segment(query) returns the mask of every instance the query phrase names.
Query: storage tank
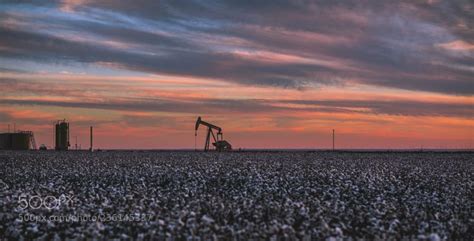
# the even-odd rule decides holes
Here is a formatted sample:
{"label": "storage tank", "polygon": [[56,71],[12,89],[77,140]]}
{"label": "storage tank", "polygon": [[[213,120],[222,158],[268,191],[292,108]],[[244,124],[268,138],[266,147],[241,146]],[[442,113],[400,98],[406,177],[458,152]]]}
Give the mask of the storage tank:
{"label": "storage tank", "polygon": [[30,148],[31,138],[31,134],[29,133],[17,132],[19,133],[1,133],[0,136],[0,149],[3,150],[29,150]]}
{"label": "storage tank", "polygon": [[69,123],[65,121],[67,120],[61,120],[63,121],[58,121],[55,125],[55,150],[67,150],[70,145],[69,140]]}

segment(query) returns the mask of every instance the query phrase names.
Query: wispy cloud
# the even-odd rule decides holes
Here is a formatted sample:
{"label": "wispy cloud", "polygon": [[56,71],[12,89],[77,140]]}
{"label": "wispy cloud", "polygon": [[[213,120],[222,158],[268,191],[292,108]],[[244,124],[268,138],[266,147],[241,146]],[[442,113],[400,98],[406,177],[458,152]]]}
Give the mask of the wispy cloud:
{"label": "wispy cloud", "polygon": [[440,103],[413,101],[408,101],[394,100],[390,101],[384,100],[380,101],[372,100],[368,101],[348,99],[344,100],[273,100],[251,99],[240,100],[234,99],[214,99],[192,98],[176,100],[165,99],[125,98],[98,102],[55,100],[31,99],[27,100],[21,99],[0,99],[0,104],[52,106],[78,108],[127,111],[152,112],[184,113],[198,115],[201,113],[212,114],[236,114],[284,112],[287,113],[312,112],[317,113],[321,112],[326,113],[357,113],[377,115],[414,116],[438,116],[470,118],[474,115],[474,111],[472,103]]}
{"label": "wispy cloud", "polygon": [[[473,95],[472,70],[464,67],[474,65],[472,47],[471,19],[468,14],[473,11],[472,3],[456,0],[451,3],[432,3],[376,1],[363,4],[356,1],[340,4],[315,1],[304,2],[282,1],[267,3],[179,1],[159,2],[145,1],[141,4],[117,1],[112,4],[106,1],[65,1],[50,6],[51,14],[40,13],[35,10],[8,4],[1,30],[2,38],[2,56],[54,62],[109,63],[109,66],[150,73],[209,78],[249,85],[264,85],[291,88],[303,88],[315,85],[365,84],[403,89],[429,91],[453,94]],[[267,62],[234,54],[236,50],[251,52],[263,51],[275,55],[290,55],[299,58],[320,60],[307,63],[295,61]],[[7,20],[26,24],[18,29],[13,29],[6,24]],[[439,50],[440,46],[446,49],[456,49],[464,54],[451,54]],[[40,30],[27,27],[28,23],[41,26]],[[449,13],[444,23],[438,15]],[[87,36],[85,40],[70,38],[71,34],[78,37]],[[324,61],[331,61],[332,65],[320,64]]]}

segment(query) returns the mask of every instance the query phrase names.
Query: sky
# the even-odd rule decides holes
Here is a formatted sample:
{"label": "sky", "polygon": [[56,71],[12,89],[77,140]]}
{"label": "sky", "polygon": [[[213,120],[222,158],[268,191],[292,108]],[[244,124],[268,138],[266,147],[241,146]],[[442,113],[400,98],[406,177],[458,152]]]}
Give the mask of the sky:
{"label": "sky", "polygon": [[330,148],[332,144],[332,129],[336,131],[336,148],[474,148],[474,2],[467,0],[413,0],[399,1],[377,0],[331,1],[313,0],[230,1],[180,0],[159,1],[149,0],[125,1],[95,0],[34,1],[3,0],[0,4],[0,132],[13,128],[34,131],[37,144],[53,145],[53,122],[66,118],[70,123],[71,146],[78,144],[83,148],[89,148],[88,126],[94,126],[95,148],[156,149],[203,147],[206,129],[201,128],[195,139],[194,124],[198,116],[223,128],[224,137],[236,148]]}

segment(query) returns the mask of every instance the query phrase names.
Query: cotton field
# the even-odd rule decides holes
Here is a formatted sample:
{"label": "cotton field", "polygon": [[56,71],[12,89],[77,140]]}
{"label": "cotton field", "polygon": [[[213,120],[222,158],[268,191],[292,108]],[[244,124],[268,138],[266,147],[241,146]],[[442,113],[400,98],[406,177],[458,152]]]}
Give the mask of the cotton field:
{"label": "cotton field", "polygon": [[474,177],[474,155],[470,153],[420,153],[292,152],[234,152],[230,153],[117,151],[101,152],[38,152],[0,152],[0,237],[18,240],[102,239],[143,240],[155,239],[164,240],[283,240],[410,239],[431,240],[474,239],[473,191]]}

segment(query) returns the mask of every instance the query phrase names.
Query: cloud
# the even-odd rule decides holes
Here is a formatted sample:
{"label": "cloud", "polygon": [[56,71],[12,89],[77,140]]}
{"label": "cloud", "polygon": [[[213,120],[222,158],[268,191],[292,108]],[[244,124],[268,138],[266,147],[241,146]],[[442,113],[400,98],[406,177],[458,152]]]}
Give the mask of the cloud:
{"label": "cloud", "polygon": [[[473,4],[468,1],[433,2],[413,1],[348,1],[344,3],[323,1],[262,1],[258,3],[243,1],[133,1],[98,1],[64,1],[38,5],[34,2],[23,1],[33,7],[25,8],[10,2],[2,13],[4,18],[0,19],[0,31],[2,35],[0,52],[5,59],[26,59],[54,64],[82,63],[99,64],[140,72],[212,79],[246,85],[269,86],[300,89],[310,88],[320,85],[346,85],[361,84],[420,91],[426,91],[469,96],[474,93],[473,76],[474,55],[470,47],[473,41],[472,22]],[[257,58],[248,58],[238,55],[236,51],[263,52],[279,55],[295,56],[292,61],[270,62]],[[5,24],[6,20],[21,23],[14,29]],[[298,58],[313,60],[305,63],[297,62]],[[443,51],[447,49],[455,49],[456,53]],[[43,8],[52,9],[44,14]]]}
{"label": "cloud", "polygon": [[77,7],[85,4],[89,1],[87,0],[63,0],[61,6],[60,10],[67,12],[71,12]]}
{"label": "cloud", "polygon": [[230,53],[185,51],[177,50],[165,52],[161,55],[149,55],[118,50],[106,47],[71,41],[55,37],[40,34],[17,31],[4,28],[0,30],[0,34],[5,37],[0,40],[1,44],[9,47],[0,50],[3,56],[24,59],[31,59],[36,61],[61,62],[75,61],[86,63],[104,63],[121,68],[152,73],[220,79],[239,83],[288,87],[302,87],[314,69],[328,69],[322,66],[303,64],[282,65],[277,63],[265,63],[257,60],[251,61],[242,59]]}
{"label": "cloud", "polygon": [[457,40],[455,41],[439,44],[438,45],[438,46],[448,50],[461,51],[474,51],[474,44],[471,44],[461,40]]}
{"label": "cloud", "polygon": [[218,113],[249,112],[259,112],[277,110],[281,108],[268,106],[261,103],[249,100],[225,100],[208,99],[187,101],[159,99],[116,99],[111,101],[95,102],[71,101],[31,100],[1,99],[0,104],[28,105],[53,106],[75,108],[100,109],[105,110],[132,111],[164,112],[181,113],[209,113],[207,114]]}
{"label": "cloud", "polygon": [[446,116],[467,118],[471,118],[474,114],[474,107],[469,103],[441,103],[417,101],[393,100],[349,100],[294,100],[282,101],[282,102],[294,104],[299,104],[308,107],[321,106],[337,108],[342,108],[359,109],[357,108],[367,109],[370,113],[377,114],[397,115],[406,116]]}
{"label": "cloud", "polygon": [[[0,67],[0,73],[28,73],[28,71],[20,70],[21,69],[10,68]],[[0,83],[9,81],[13,81],[11,80],[0,79]]]}
{"label": "cloud", "polygon": [[[79,108],[136,112],[160,112],[197,114],[218,114],[227,115],[257,113],[278,113],[283,114],[300,113],[304,112],[309,113],[352,113],[374,115],[413,116],[436,116],[470,118],[474,115],[474,107],[469,103],[441,103],[417,101],[399,100],[388,100],[384,101],[370,100],[278,100],[248,99],[244,100],[234,99],[191,98],[184,100],[179,100],[151,98],[116,98],[112,100],[98,102],[47,100],[0,99],[0,104],[19,105],[56,106],[58,107]],[[139,118],[146,119],[149,115],[140,115]]]}
{"label": "cloud", "polygon": [[0,112],[0,122],[8,122],[12,120],[12,116],[8,113]]}

